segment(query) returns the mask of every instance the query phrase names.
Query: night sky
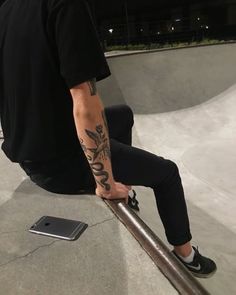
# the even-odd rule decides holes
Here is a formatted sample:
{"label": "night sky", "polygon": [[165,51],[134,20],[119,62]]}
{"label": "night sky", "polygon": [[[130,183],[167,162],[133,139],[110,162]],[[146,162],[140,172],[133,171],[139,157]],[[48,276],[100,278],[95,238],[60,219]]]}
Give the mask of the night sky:
{"label": "night sky", "polygon": [[[175,7],[175,6],[180,7],[183,5],[190,4],[198,3],[217,2],[217,0],[191,0],[193,1],[185,0],[133,0],[127,0],[127,4],[128,8],[130,11],[141,10],[146,10],[162,8]],[[112,1],[108,0],[88,0],[88,2],[94,2],[96,11],[100,15],[107,15],[108,13],[115,14],[120,14],[124,8],[124,4],[125,0]],[[223,1],[218,1],[221,2]]]}
{"label": "night sky", "polygon": [[[132,10],[148,9],[158,8],[162,7],[179,6],[187,4],[196,3],[218,2],[223,2],[223,0],[190,0],[192,1],[186,0],[127,0],[128,8]],[[104,13],[107,14],[107,12],[113,13],[118,12],[119,14],[122,10],[123,4],[126,0],[117,0],[113,1],[109,0],[86,0],[89,2],[94,2],[96,9],[101,15],[104,11]],[[7,0],[0,0],[0,5],[4,2]]]}

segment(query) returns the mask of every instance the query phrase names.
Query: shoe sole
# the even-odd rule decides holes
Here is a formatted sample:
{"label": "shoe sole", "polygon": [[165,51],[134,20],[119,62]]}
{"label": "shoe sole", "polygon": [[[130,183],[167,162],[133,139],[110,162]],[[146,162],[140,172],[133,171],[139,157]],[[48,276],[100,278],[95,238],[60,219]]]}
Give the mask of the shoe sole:
{"label": "shoe sole", "polygon": [[190,270],[185,266],[185,268],[189,270],[191,273],[192,274],[196,277],[201,278],[210,278],[211,277],[216,273],[217,269],[217,268],[212,272],[208,274],[204,274],[198,273],[193,272]]}

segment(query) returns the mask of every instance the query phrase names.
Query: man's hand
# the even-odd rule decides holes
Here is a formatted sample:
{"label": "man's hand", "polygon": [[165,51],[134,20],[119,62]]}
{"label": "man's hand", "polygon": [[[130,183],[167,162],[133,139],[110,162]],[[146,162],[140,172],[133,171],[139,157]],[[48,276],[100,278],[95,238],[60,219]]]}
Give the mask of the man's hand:
{"label": "man's hand", "polygon": [[118,182],[114,182],[114,186],[112,188],[109,192],[102,190],[99,188],[96,189],[96,195],[102,198],[110,200],[119,199],[124,199],[126,204],[128,204],[129,190],[131,190],[131,186],[128,186]]}

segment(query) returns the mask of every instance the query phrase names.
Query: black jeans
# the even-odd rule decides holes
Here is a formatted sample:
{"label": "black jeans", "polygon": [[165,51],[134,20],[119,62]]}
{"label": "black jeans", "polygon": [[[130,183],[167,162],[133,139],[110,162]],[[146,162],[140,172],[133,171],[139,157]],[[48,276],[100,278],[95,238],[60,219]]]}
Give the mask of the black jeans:
{"label": "black jeans", "polygon": [[[190,232],[189,223],[183,188],[177,165],[173,162],[141,149],[131,146],[132,142],[132,129],[134,122],[133,113],[130,107],[126,105],[119,105],[105,108],[105,112],[109,130],[111,153],[112,168],[115,181],[128,185],[144,186],[153,188],[154,193],[159,214],[165,229],[166,236],[170,244],[175,245],[181,245],[191,240],[192,237]],[[81,148],[78,146],[78,150],[73,152],[62,159],[58,159],[50,162],[32,163],[21,163],[21,166],[36,184],[50,192],[69,194],[79,194],[85,192],[95,193],[96,183],[87,160]]]}

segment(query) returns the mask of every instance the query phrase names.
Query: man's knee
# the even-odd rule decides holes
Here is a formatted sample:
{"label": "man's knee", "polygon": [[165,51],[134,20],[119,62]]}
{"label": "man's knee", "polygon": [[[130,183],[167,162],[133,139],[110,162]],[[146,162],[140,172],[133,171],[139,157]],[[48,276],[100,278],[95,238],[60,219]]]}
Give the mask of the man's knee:
{"label": "man's knee", "polygon": [[176,163],[171,160],[165,160],[167,161],[166,163],[170,172],[171,175],[174,175],[179,174],[179,169]]}
{"label": "man's knee", "polygon": [[168,160],[169,169],[170,169],[169,175],[168,180],[169,178],[169,183],[176,182],[181,182],[181,178],[180,174],[179,169],[176,163],[170,160]]}
{"label": "man's knee", "polygon": [[156,165],[157,172],[155,174],[155,170],[153,174],[158,175],[158,177],[155,181],[155,182],[151,187],[155,189],[156,188],[158,188],[158,190],[164,189],[165,190],[177,181],[178,182],[181,180],[178,167],[176,163],[168,159],[162,158],[164,157],[158,157],[161,158],[161,162],[160,159],[159,159]]}

